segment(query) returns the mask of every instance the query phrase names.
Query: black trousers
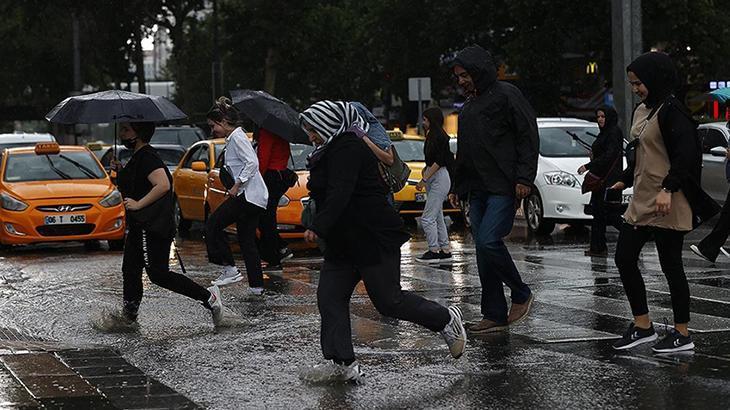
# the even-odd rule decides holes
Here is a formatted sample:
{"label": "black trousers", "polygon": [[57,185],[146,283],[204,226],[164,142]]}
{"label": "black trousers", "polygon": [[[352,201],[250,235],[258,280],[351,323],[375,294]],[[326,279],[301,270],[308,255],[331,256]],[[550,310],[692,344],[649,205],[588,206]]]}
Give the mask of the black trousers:
{"label": "black trousers", "polygon": [[590,201],[593,215],[593,219],[591,224],[590,247],[590,251],[601,252],[607,250],[606,237],[606,228],[608,224],[620,231],[624,222],[621,216],[621,212],[617,207],[605,202],[605,189],[600,190],[592,193]]}
{"label": "black trousers", "polygon": [[249,286],[254,287],[263,287],[263,276],[259,254],[256,244],[256,229],[260,215],[263,209],[246,201],[244,194],[234,197],[229,197],[209,216],[205,229],[208,258],[211,263],[226,266],[235,266],[234,258],[230,248],[225,230],[231,224],[236,223],[237,237],[246,268]]}
{"label": "black trousers", "polygon": [[730,191],[729,191],[717,222],[712,231],[706,237],[702,239],[698,245],[698,247],[701,253],[713,261],[715,261],[720,252],[720,248],[724,245],[730,233]]}
{"label": "black trousers", "polygon": [[278,265],[281,261],[280,249],[286,246],[286,242],[279,235],[277,224],[277,215],[278,203],[288,188],[283,180],[280,172],[275,170],[267,170],[263,176],[263,178],[269,193],[269,197],[267,207],[260,217],[258,226],[260,234],[259,248],[261,254],[261,258],[271,265]]}
{"label": "black trousers", "polygon": [[202,302],[206,304],[210,296],[210,292],[187,277],[169,270],[169,256],[172,239],[158,236],[144,231],[139,228],[131,227],[126,237],[124,251],[122,268],[123,276],[123,297],[125,310],[135,317],[143,295],[142,272],[144,267],[152,283],[172,291]]}
{"label": "black trousers", "polygon": [[415,323],[434,331],[442,331],[450,320],[450,315],[446,307],[410,292],[402,291],[400,283],[400,250],[398,249],[390,253],[383,254],[381,263],[363,268],[344,261],[325,261],[321,270],[317,293],[318,305],[321,317],[321,347],[325,359],[346,362],[354,360],[349,306],[351,295],[358,282],[362,280],[374,306],[382,315]]}
{"label": "black trousers", "polygon": [[643,226],[634,226],[626,223],[621,227],[615,258],[615,262],[617,267],[634,316],[648,314],[648,309],[645,285],[638,267],[638,259],[643,246],[653,237],[658,253],[660,264],[669,286],[674,318],[674,322],[681,324],[688,323],[690,318],[690,296],[688,284],[683,267],[682,258],[683,239],[686,232]]}

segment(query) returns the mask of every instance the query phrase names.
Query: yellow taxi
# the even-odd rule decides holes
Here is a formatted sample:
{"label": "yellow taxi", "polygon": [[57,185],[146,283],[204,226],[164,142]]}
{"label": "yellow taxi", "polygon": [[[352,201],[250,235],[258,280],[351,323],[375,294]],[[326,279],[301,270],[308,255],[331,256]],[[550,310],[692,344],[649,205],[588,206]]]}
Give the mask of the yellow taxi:
{"label": "yellow taxi", "polygon": [[[409,167],[411,171],[407,185],[400,191],[394,194],[395,206],[403,218],[407,221],[412,221],[423,213],[424,208],[427,196],[425,190],[418,190],[416,186],[422,177],[422,173],[425,167],[425,161],[424,150],[425,138],[419,135],[409,134],[403,134],[401,130],[396,129],[387,131],[399,156]],[[444,204],[444,213],[452,215],[452,219],[462,219],[461,209],[453,208],[447,200]]]}
{"label": "yellow taxi", "polygon": [[205,192],[208,179],[208,173],[216,166],[216,160],[221,154],[225,145],[225,138],[203,140],[195,143],[185,152],[173,174],[173,189],[175,196],[175,211],[178,229],[182,232],[188,231],[193,221],[205,221],[208,211],[205,205]]}
{"label": "yellow taxi", "polygon": [[5,149],[0,156],[0,222],[0,245],[11,245],[67,241],[82,241],[88,244],[96,244],[98,240],[106,240],[112,250],[122,250],[125,231],[124,209],[121,196],[95,156],[86,147],[72,146],[61,146],[54,142],[38,144],[30,147]]}
{"label": "yellow taxi", "polygon": [[[314,150],[312,146],[296,144],[291,144],[291,152],[292,158],[290,164],[298,175],[298,182],[286,192],[279,202],[277,212],[277,223],[280,236],[286,239],[301,239],[305,230],[301,224],[301,215],[303,208],[302,201],[308,200],[308,191],[306,187],[310,173],[306,168],[306,156]],[[205,188],[205,204],[206,212],[213,212],[226,198],[225,189],[220,181],[218,166],[208,172],[207,184]]]}

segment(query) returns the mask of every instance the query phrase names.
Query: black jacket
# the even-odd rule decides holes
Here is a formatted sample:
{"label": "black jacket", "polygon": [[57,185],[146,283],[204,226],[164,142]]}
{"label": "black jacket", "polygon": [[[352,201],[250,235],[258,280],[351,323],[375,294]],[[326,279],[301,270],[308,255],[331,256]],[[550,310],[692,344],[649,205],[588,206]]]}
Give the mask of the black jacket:
{"label": "black jacket", "polygon": [[403,222],[393,207],[389,205],[386,198],[387,190],[379,172],[377,159],[367,145],[353,133],[346,132],[334,138],[325,151],[310,170],[310,179],[307,185],[311,196],[317,204],[317,212],[311,230],[326,241],[325,259],[346,261],[362,266],[374,265],[381,261],[381,250],[396,250],[411,237],[403,229]]}
{"label": "black jacket", "polygon": [[623,136],[621,130],[617,127],[618,119],[616,111],[611,108],[603,108],[601,109],[606,115],[606,121],[604,126],[591,146],[592,160],[584,166],[592,173],[600,178],[606,177],[604,184],[606,186],[610,186],[620,179],[623,169],[622,153],[623,149]]}
{"label": "black jacket", "polygon": [[506,82],[497,81],[496,66],[490,54],[479,46],[471,46],[460,52],[454,61],[454,65],[460,65],[470,74],[476,85],[476,94],[467,100],[459,114],[458,144],[454,172],[454,192],[462,195],[474,190],[480,190],[495,194],[514,196],[516,183],[532,186],[536,175],[539,144],[538,132],[535,113],[518,88]]}

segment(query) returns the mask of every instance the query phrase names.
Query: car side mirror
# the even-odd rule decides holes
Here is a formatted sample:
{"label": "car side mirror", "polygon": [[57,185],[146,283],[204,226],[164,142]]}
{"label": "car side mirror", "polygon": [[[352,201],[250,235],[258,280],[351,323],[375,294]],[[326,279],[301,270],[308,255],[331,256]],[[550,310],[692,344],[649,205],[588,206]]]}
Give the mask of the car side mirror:
{"label": "car side mirror", "polygon": [[715,147],[710,150],[710,154],[713,156],[721,157],[725,157],[727,152],[727,148],[720,146],[716,146],[718,147]]}
{"label": "car side mirror", "polygon": [[208,166],[202,161],[196,161],[192,162],[191,167],[193,171],[201,172],[205,172],[209,171]]}

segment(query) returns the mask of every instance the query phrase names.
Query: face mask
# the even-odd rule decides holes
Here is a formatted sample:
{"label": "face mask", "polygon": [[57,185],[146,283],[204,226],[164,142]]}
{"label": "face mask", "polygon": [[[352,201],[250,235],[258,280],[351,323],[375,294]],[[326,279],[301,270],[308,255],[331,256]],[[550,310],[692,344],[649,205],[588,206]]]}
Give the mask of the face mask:
{"label": "face mask", "polygon": [[128,149],[132,150],[135,148],[137,137],[130,139],[122,139],[121,141],[122,145]]}

